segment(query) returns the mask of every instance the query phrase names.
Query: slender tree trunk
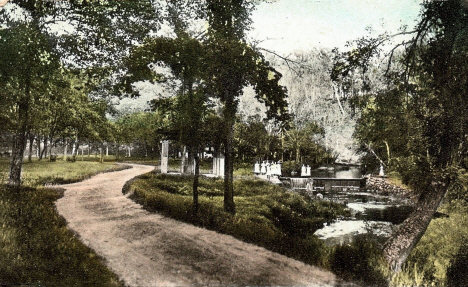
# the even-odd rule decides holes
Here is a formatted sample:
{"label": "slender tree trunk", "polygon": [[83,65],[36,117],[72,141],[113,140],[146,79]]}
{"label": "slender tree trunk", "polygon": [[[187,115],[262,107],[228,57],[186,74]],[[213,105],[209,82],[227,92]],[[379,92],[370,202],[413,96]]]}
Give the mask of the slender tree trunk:
{"label": "slender tree trunk", "polygon": [[72,153],[71,154],[72,156],[75,155],[76,149],[76,141],[74,141],[72,147]]}
{"label": "slender tree trunk", "polygon": [[225,108],[225,128],[226,132],[225,143],[225,164],[224,187],[224,210],[232,214],[235,214],[234,194],[233,181],[233,131],[235,112],[234,103],[231,103],[228,101]]}
{"label": "slender tree trunk", "polygon": [[73,153],[72,156],[74,156],[76,158],[78,156],[79,152],[80,145],[78,139],[77,139],[75,144],[74,147],[75,148]]}
{"label": "slender tree trunk", "polygon": [[187,167],[186,173],[192,175],[194,175],[195,171],[194,160],[195,162],[196,152],[194,152],[194,148],[193,146],[189,146],[188,151]]}
{"label": "slender tree trunk", "polygon": [[32,156],[34,141],[35,138],[33,133],[29,132],[29,147],[28,162],[32,162]]}
{"label": "slender tree trunk", "polygon": [[63,160],[65,161],[67,160],[68,152],[68,143],[69,142],[65,141],[64,145]]}
{"label": "slender tree trunk", "polygon": [[181,158],[181,163],[180,172],[183,174],[187,173],[186,172],[186,170],[187,166],[186,168],[187,161],[186,156],[185,156],[187,152],[187,148],[188,147],[184,146],[182,151]]}
{"label": "slender tree trunk", "polygon": [[195,168],[193,184],[193,214],[195,217],[198,213],[198,204],[199,206],[198,200],[198,196],[199,176],[199,167],[200,159],[198,155],[198,153],[197,151],[194,159],[195,163]]}
{"label": "slender tree trunk", "polygon": [[52,150],[54,147],[55,143],[53,141],[53,137],[51,134],[50,138],[49,149],[48,155],[49,153],[49,160],[52,156]]}
{"label": "slender tree trunk", "polygon": [[118,141],[116,144],[116,159],[119,160],[120,156],[120,144]]}
{"label": "slender tree trunk", "polygon": [[40,148],[39,147],[39,152],[38,157],[40,162],[41,161],[43,157],[44,152],[44,148],[45,148],[43,145],[42,136],[40,136],[37,141]]}
{"label": "slender tree trunk", "polygon": [[412,250],[419,241],[425,232],[434,215],[441,203],[446,193],[446,185],[441,181],[433,181],[430,188],[421,195],[416,205],[414,210],[410,215],[393,233],[391,238],[386,243],[383,250],[384,255],[391,268],[395,272],[400,271],[402,266]]}
{"label": "slender tree trunk", "polygon": [[48,154],[49,138],[50,137],[46,136],[44,138],[44,147],[42,153],[43,151],[43,155],[42,158],[46,158]]}
{"label": "slender tree trunk", "polygon": [[345,112],[341,103],[340,94],[342,94],[343,93],[342,88],[335,84],[334,86],[333,84],[334,92],[335,96],[341,112],[344,116],[345,114]]}
{"label": "slender tree trunk", "polygon": [[40,161],[41,149],[41,143],[40,136],[39,134],[36,138],[37,147],[36,154],[37,157]]}

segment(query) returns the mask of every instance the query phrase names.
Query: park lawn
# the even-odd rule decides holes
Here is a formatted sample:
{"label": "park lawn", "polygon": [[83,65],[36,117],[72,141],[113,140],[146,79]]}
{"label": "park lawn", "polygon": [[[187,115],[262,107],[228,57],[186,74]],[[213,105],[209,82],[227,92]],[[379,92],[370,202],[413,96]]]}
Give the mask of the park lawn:
{"label": "park lawn", "polygon": [[307,263],[326,267],[332,250],[312,234],[324,224],[342,216],[349,216],[349,210],[342,205],[326,201],[309,200],[298,194],[290,192],[280,187],[258,179],[238,179],[234,181],[236,211],[236,215],[231,215],[223,211],[223,180],[201,177],[199,189],[199,211],[197,216],[192,215],[192,177],[153,173],[148,173],[137,178],[125,188],[124,192],[131,192],[131,198],[142,205],[149,211],[158,212],[176,219],[233,236],[244,241],[249,242],[303,261]]}
{"label": "park lawn", "polygon": [[[63,195],[63,191],[39,186],[45,183],[61,183],[78,181],[100,172],[123,168],[109,163],[101,164],[94,162],[77,162],[73,163],[60,161],[54,162],[42,161],[25,164],[23,171],[25,185],[18,191],[8,189],[4,184],[0,185],[0,257],[0,284],[12,285],[17,284],[31,284],[39,286],[123,286],[115,274],[108,270],[101,260],[94,252],[79,241],[67,227],[65,221],[56,211],[54,203]],[[0,173],[5,180],[8,171],[8,164],[7,160],[0,160]]]}
{"label": "park lawn", "polygon": [[[100,163],[96,161],[87,160],[85,161],[67,162],[62,160],[58,160],[55,162],[51,162],[47,160],[38,161],[34,160],[30,162],[25,161],[23,165],[22,178],[23,185],[32,187],[36,186],[56,184],[66,184],[81,181],[94,175],[104,171],[115,171],[129,168],[124,165],[117,165],[113,162],[108,162]],[[0,162],[0,176],[1,182],[6,183],[8,176],[9,162],[3,158]]]}

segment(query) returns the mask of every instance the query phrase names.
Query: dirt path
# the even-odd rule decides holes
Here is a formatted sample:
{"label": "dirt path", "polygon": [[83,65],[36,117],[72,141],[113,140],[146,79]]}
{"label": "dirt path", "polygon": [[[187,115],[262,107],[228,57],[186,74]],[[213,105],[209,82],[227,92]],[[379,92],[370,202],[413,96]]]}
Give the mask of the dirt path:
{"label": "dirt path", "polygon": [[122,194],[121,190],[125,182],[137,175],[151,171],[153,167],[132,164],[132,169],[98,175],[82,182],[63,186],[66,190],[64,197],[57,201],[57,210],[67,220],[69,227],[78,233],[84,243],[95,250],[97,254],[105,258],[106,263],[128,286],[187,286],[214,285],[218,286],[233,285],[289,286],[293,285],[310,286],[335,286],[338,279],[331,273],[272,252],[260,247],[240,241],[232,237],[176,221],[158,214],[151,214]]}

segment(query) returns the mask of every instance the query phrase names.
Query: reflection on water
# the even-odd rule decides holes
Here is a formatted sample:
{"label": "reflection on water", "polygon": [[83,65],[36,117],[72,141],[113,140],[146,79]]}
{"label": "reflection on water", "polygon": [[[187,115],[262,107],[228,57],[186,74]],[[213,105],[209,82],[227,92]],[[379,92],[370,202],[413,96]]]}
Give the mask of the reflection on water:
{"label": "reflection on water", "polygon": [[350,167],[345,167],[337,166],[332,169],[334,170],[329,170],[324,168],[313,171],[311,174],[312,177],[327,178],[361,178],[362,174],[360,169],[361,168],[352,166]]}
{"label": "reflection on water", "polygon": [[[364,189],[355,192],[345,189],[338,191],[323,192],[324,199],[345,204],[351,210],[352,216],[351,218],[342,219],[328,225],[316,231],[315,235],[324,240],[328,245],[341,244],[351,241],[358,235],[363,234],[370,234],[374,236],[378,239],[385,239],[390,235],[393,227],[398,224],[402,223],[409,215],[413,208],[408,200],[391,196],[386,196],[368,192]],[[344,170],[338,170],[331,172],[319,172],[317,177],[314,173],[313,177],[357,178],[362,177],[359,168],[351,168]]]}
{"label": "reflection on water", "polygon": [[370,233],[377,236],[382,237],[387,237],[391,234],[392,228],[392,224],[388,222],[373,221],[357,220],[339,220],[331,224],[324,226],[324,228],[320,229],[315,233],[319,238],[324,239],[327,244],[332,245],[337,244],[341,244],[352,241],[355,236],[362,234]]}

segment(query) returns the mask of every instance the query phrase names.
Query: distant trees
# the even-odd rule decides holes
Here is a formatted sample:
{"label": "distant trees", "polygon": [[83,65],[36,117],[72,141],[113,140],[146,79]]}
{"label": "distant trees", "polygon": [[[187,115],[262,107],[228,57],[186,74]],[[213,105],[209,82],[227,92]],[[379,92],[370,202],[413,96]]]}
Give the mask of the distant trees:
{"label": "distant trees", "polygon": [[272,60],[273,64],[284,74],[282,82],[288,89],[288,95],[289,109],[292,116],[292,123],[296,130],[303,130],[306,126],[315,125],[322,129],[321,135],[310,135],[314,142],[324,147],[327,152],[337,159],[343,161],[355,162],[359,159],[357,147],[352,137],[359,114],[359,110],[355,102],[360,96],[360,75],[351,75],[346,83],[333,81],[331,74],[335,56],[335,52],[324,49],[316,49],[303,54],[296,53],[286,62],[279,60]]}

